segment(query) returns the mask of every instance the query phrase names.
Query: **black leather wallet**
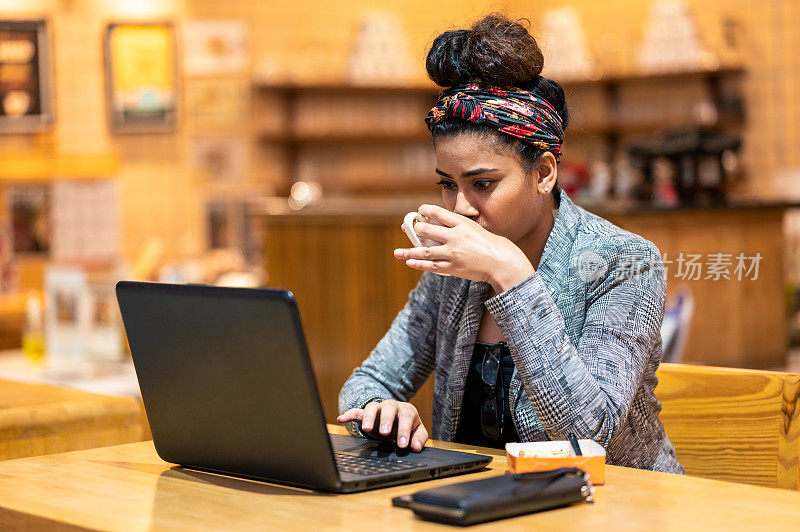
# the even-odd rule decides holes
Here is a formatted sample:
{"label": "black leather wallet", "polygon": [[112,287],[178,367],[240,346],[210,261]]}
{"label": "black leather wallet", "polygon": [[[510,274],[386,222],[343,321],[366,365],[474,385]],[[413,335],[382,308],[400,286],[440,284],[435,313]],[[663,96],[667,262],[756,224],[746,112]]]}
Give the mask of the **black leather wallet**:
{"label": "black leather wallet", "polygon": [[561,468],[556,470],[532,473],[510,474],[454,484],[423,490],[408,496],[393,499],[393,505],[412,509],[417,516],[447,524],[467,525],[565,506],[577,502],[592,502],[593,487],[582,470],[575,468]]}

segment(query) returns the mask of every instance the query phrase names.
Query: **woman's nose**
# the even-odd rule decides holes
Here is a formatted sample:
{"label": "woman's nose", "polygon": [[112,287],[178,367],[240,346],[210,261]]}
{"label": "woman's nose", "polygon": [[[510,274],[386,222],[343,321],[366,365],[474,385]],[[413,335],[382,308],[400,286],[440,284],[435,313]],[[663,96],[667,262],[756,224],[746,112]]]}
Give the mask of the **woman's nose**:
{"label": "woman's nose", "polygon": [[454,210],[455,213],[466,217],[474,217],[479,214],[478,210],[473,206],[466,197],[463,192],[459,191],[457,195]]}

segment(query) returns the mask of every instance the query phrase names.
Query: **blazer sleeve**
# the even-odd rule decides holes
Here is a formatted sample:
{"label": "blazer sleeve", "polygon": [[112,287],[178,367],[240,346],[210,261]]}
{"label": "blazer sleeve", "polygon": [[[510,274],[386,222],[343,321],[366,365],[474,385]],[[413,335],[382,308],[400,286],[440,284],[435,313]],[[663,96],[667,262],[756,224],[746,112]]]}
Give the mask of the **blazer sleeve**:
{"label": "blazer sleeve", "polygon": [[643,242],[632,253],[636,260],[618,260],[610,267],[606,276],[587,289],[585,319],[579,343],[575,346],[568,337],[562,315],[537,272],[510,289],[488,300],[486,305],[508,341],[513,358],[528,397],[550,439],[565,439],[571,431],[581,438],[592,438],[607,447],[631,407],[649,358],[661,342],[660,329],[665,307],[666,286],[661,258],[654,244]]}
{"label": "blazer sleeve", "polygon": [[[371,401],[390,399],[407,401],[414,396],[434,370],[435,360],[436,323],[437,319],[440,281],[435,274],[424,273],[415,289],[410,292],[409,300],[394,320],[390,328],[371,353],[353,372],[341,389],[339,396],[339,413],[353,408],[362,408]],[[348,423],[348,429],[355,434],[359,433],[354,423]]]}

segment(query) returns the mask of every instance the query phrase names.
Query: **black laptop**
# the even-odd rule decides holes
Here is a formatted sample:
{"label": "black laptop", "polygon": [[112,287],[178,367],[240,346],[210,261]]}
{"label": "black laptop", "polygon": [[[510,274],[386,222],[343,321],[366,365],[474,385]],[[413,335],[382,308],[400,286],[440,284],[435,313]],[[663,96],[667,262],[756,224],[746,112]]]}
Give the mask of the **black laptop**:
{"label": "black laptop", "polygon": [[290,291],[269,289],[250,289],[121,281],[116,285],[117,296],[155,446],[162,460],[191,468],[334,492],[353,492],[463,473],[483,468],[492,460],[490,456],[428,448],[419,453],[399,449],[391,442],[328,434],[296,303]]}

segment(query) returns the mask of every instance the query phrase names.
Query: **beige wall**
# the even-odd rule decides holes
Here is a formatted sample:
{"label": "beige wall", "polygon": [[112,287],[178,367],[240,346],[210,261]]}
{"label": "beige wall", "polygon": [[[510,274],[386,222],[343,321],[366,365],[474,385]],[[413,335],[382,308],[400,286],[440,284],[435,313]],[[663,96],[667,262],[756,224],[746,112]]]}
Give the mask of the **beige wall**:
{"label": "beige wall", "polygon": [[47,134],[24,137],[0,137],[0,151],[22,153],[27,148],[42,146],[48,151],[70,154],[87,154],[116,153],[121,159],[120,170],[116,176],[120,192],[121,249],[123,256],[130,258],[138,253],[141,243],[151,236],[161,237],[172,254],[198,252],[201,248],[201,216],[199,196],[186,169],[185,144],[180,133],[164,135],[110,135],[105,112],[103,34],[106,24],[113,21],[164,20],[180,20],[186,13],[185,1],[177,0],[139,0],[135,2],[92,0],[1,0],[0,15],[11,18],[44,17],[50,19],[54,43],[54,64],[56,103],[56,123],[53,131]]}
{"label": "beige wall", "polygon": [[[312,69],[315,73],[329,76],[343,64],[359,19],[363,12],[376,9],[399,10],[409,31],[410,48],[421,54],[425,44],[442,24],[459,23],[483,12],[487,2],[445,1],[431,8],[426,2],[327,2],[276,2],[184,0],[0,0],[0,18],[46,18],[51,21],[54,43],[54,63],[57,104],[56,124],[52,132],[27,136],[0,136],[0,153],[27,153],[33,149],[70,154],[117,153],[121,159],[121,168],[116,177],[120,186],[121,252],[125,258],[132,259],[141,251],[143,243],[152,237],[163,238],[168,256],[176,257],[196,254],[205,247],[204,187],[194,176],[189,164],[189,138],[193,133],[182,125],[175,134],[149,135],[111,135],[107,127],[104,90],[103,35],[106,24],[113,21],[170,20],[179,23],[187,17],[241,18],[249,23],[254,65],[265,65],[281,74],[294,73],[300,76]],[[307,60],[307,50],[323,51],[327,71],[320,70],[316,59]]]}
{"label": "beige wall", "polygon": [[252,29],[251,38],[255,66],[265,65],[280,72],[302,78],[336,77],[343,69],[361,19],[366,12],[395,12],[401,19],[407,34],[409,49],[419,68],[419,77],[424,78],[423,60],[426,47],[439,32],[451,26],[460,26],[489,11],[508,9],[509,1],[463,0],[445,0],[433,2],[421,0],[408,0],[400,2],[389,0],[364,0],[342,1],[302,0],[295,2],[253,2],[242,0],[223,2],[212,0],[190,0],[191,11],[197,17],[241,17],[248,20]]}

